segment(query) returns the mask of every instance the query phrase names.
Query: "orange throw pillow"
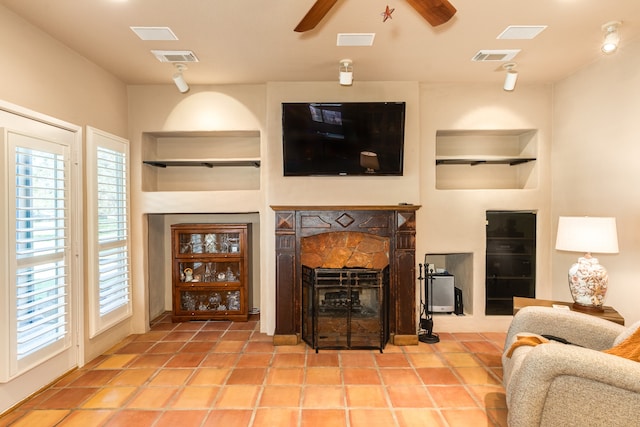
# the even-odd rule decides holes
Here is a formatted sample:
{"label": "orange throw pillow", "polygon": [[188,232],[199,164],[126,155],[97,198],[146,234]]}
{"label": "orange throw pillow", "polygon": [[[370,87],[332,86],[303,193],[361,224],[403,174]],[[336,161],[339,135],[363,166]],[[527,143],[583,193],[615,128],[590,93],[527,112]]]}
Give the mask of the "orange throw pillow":
{"label": "orange throw pillow", "polygon": [[635,332],[626,339],[619,344],[603,352],[622,357],[638,362],[640,362],[640,327]]}

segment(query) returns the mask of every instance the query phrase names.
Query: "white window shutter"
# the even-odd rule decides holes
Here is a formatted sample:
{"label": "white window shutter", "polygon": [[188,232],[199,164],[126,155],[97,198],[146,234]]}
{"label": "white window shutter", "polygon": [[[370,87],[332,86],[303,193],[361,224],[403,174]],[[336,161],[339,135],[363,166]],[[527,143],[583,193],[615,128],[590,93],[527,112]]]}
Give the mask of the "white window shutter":
{"label": "white window shutter", "polygon": [[129,193],[129,141],[92,128],[88,128],[87,135],[88,194],[88,242],[89,298],[90,338],[95,336],[130,316],[132,312],[131,289],[129,217],[130,206]]}

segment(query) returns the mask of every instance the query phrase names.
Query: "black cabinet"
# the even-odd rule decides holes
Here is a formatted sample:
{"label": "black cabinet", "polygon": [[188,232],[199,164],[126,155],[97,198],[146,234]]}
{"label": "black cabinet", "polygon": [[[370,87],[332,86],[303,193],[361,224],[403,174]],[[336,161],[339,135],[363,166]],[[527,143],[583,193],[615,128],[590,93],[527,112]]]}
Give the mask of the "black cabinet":
{"label": "black cabinet", "polygon": [[486,294],[485,315],[513,315],[513,296],[535,298],[535,265],[536,243],[536,214],[532,212],[494,211],[487,211],[486,222]]}

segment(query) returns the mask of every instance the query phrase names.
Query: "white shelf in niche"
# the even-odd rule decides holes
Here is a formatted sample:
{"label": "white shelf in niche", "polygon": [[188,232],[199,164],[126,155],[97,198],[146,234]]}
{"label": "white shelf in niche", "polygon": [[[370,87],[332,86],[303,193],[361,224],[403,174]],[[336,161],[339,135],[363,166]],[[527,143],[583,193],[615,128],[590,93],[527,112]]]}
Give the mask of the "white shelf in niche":
{"label": "white shelf in niche", "polygon": [[506,129],[502,130],[439,130],[436,134],[436,189],[528,189],[537,187],[537,171],[536,164],[538,148],[538,132],[534,129]]}
{"label": "white shelf in niche", "polygon": [[229,191],[256,190],[260,189],[260,131],[254,130],[228,131],[192,131],[146,132],[142,138],[142,155],[144,167],[142,173],[142,190],[154,192],[173,191]]}

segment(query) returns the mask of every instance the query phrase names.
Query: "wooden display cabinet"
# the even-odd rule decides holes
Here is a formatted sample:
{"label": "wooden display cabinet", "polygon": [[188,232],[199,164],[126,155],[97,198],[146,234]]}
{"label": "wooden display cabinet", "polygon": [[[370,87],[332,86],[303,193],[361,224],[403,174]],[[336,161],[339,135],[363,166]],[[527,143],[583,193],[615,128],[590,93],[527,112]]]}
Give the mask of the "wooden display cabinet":
{"label": "wooden display cabinet", "polygon": [[248,234],[249,224],[177,224],[171,226],[172,240],[173,322],[179,322],[193,320],[223,320],[244,321],[248,320]]}

